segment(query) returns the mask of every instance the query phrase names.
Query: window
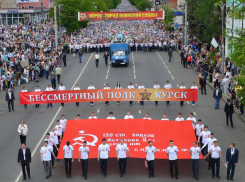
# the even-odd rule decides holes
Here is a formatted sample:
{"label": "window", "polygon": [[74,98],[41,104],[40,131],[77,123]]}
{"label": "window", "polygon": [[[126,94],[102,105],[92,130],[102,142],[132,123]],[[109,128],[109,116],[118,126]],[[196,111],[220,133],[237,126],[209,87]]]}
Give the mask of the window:
{"label": "window", "polygon": [[40,6],[43,7],[43,4],[42,1]]}
{"label": "window", "polygon": [[29,6],[30,9],[34,7],[33,6]]}

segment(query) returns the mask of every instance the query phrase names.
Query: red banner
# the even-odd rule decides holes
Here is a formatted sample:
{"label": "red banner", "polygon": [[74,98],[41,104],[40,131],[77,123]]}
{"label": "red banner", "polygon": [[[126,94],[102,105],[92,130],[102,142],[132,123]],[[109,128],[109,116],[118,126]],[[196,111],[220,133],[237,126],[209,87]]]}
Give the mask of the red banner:
{"label": "red banner", "polygon": [[89,21],[107,20],[154,20],[159,19],[163,20],[164,18],[164,11],[136,11],[132,12],[78,12],[78,21],[86,21],[91,20]]}
{"label": "red banner", "polygon": [[194,131],[192,126],[191,121],[184,121],[180,122],[174,121],[149,120],[139,119],[129,120],[119,119],[115,120],[103,119],[86,119],[84,120],[69,120],[67,124],[63,139],[62,139],[58,156],[58,159],[64,159],[63,147],[68,140],[74,148],[74,158],[78,158],[78,150],[80,146],[82,146],[83,141],[87,141],[87,145],[90,149],[89,158],[97,158],[98,146],[102,143],[102,139],[105,138],[110,146],[110,157],[116,157],[116,152],[115,147],[120,143],[120,139],[124,139],[125,144],[129,147],[129,151],[130,157],[137,158],[145,158],[146,156],[144,151],[146,146],[148,146],[148,141],[151,140],[156,149],[155,159],[167,159],[166,149],[169,145],[169,141],[172,140],[174,141],[174,145],[178,147],[179,151],[178,155],[178,159],[191,159],[189,151],[193,144],[196,139]]}
{"label": "red banner", "polygon": [[81,102],[93,102],[116,101],[197,101],[198,93],[198,89],[158,89],[149,88],[145,89],[105,89],[83,90],[76,90],[54,91],[32,92],[19,92],[20,104],[35,104],[54,103],[58,103]]}

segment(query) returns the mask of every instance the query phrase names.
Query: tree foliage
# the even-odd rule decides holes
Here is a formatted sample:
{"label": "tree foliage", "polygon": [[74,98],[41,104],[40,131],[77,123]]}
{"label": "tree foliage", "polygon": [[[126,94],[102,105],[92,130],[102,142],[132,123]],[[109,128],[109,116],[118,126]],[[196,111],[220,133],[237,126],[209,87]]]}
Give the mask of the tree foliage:
{"label": "tree foliage", "polygon": [[165,28],[168,32],[169,31],[171,27],[174,22],[174,18],[175,18],[174,14],[174,10],[173,10],[167,6],[163,6],[165,7],[163,8],[165,12],[165,18],[163,24],[164,22]]}
{"label": "tree foliage", "polygon": [[151,3],[147,0],[129,0],[129,1],[132,5],[136,6],[137,9],[141,11],[146,11],[146,9],[149,9],[149,11],[152,7]]}

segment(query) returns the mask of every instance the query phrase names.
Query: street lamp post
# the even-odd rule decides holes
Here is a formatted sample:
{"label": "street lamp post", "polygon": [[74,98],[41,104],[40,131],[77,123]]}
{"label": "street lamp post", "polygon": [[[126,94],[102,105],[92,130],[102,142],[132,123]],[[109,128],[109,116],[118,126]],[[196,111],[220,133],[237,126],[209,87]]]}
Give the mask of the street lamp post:
{"label": "street lamp post", "polygon": [[62,8],[63,4],[58,4],[59,10],[59,39],[61,45],[61,6]]}
{"label": "street lamp post", "polygon": [[184,28],[183,35],[183,42],[185,46],[187,43],[187,2],[184,2],[182,5],[181,3],[179,7],[183,10],[184,8],[184,12],[185,20],[184,18],[185,22],[183,28]]}

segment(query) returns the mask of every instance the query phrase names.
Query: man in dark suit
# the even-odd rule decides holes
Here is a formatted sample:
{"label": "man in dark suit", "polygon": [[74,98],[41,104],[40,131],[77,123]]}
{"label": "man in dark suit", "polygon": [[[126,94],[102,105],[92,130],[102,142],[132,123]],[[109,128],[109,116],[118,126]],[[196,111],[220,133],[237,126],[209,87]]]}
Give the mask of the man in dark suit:
{"label": "man in dark suit", "polygon": [[11,92],[11,89],[8,89],[8,93],[7,91],[5,99],[7,103],[8,101],[8,107],[10,113],[11,111],[11,109],[10,104],[12,107],[13,112],[14,110],[14,105],[13,101],[15,100],[14,94]]}
{"label": "man in dark suit", "polygon": [[19,149],[18,158],[18,165],[20,165],[21,163],[23,175],[23,181],[27,180],[26,179],[26,171],[24,170],[27,170],[28,178],[31,178],[30,173],[31,156],[31,152],[29,148],[26,148],[26,144],[23,143],[22,146],[23,147]]}
{"label": "man in dark suit", "polygon": [[203,89],[205,93],[205,95],[207,95],[206,92],[206,78],[205,78],[203,73],[201,78],[200,78],[201,92],[203,95]]}
{"label": "man in dark suit", "polygon": [[234,173],[236,164],[237,166],[239,155],[239,150],[235,148],[235,143],[231,143],[230,146],[231,147],[227,149],[226,156],[227,172],[227,180],[229,180],[229,178],[232,182],[233,181]]}
{"label": "man in dark suit", "polygon": [[64,53],[63,57],[64,67],[66,67],[66,53]]}
{"label": "man in dark suit", "polygon": [[187,55],[188,54],[184,53],[183,60],[183,67],[186,68],[187,68]]}
{"label": "man in dark suit", "polygon": [[184,52],[183,48],[180,55],[181,59],[181,65],[184,59]]}
{"label": "man in dark suit", "polygon": [[224,109],[224,113],[226,114],[226,120],[227,126],[229,126],[229,122],[228,121],[230,117],[230,123],[232,128],[233,126],[232,116],[234,112],[234,108],[232,103],[230,103],[230,99],[227,99],[227,102]]}
{"label": "man in dark suit", "polygon": [[107,51],[105,51],[104,55],[105,63],[106,67],[107,65],[109,54]]}
{"label": "man in dark suit", "polygon": [[216,85],[216,88],[213,93],[213,98],[215,98],[215,109],[219,109],[219,106],[220,98],[222,98],[222,91],[219,87],[219,85]]}

